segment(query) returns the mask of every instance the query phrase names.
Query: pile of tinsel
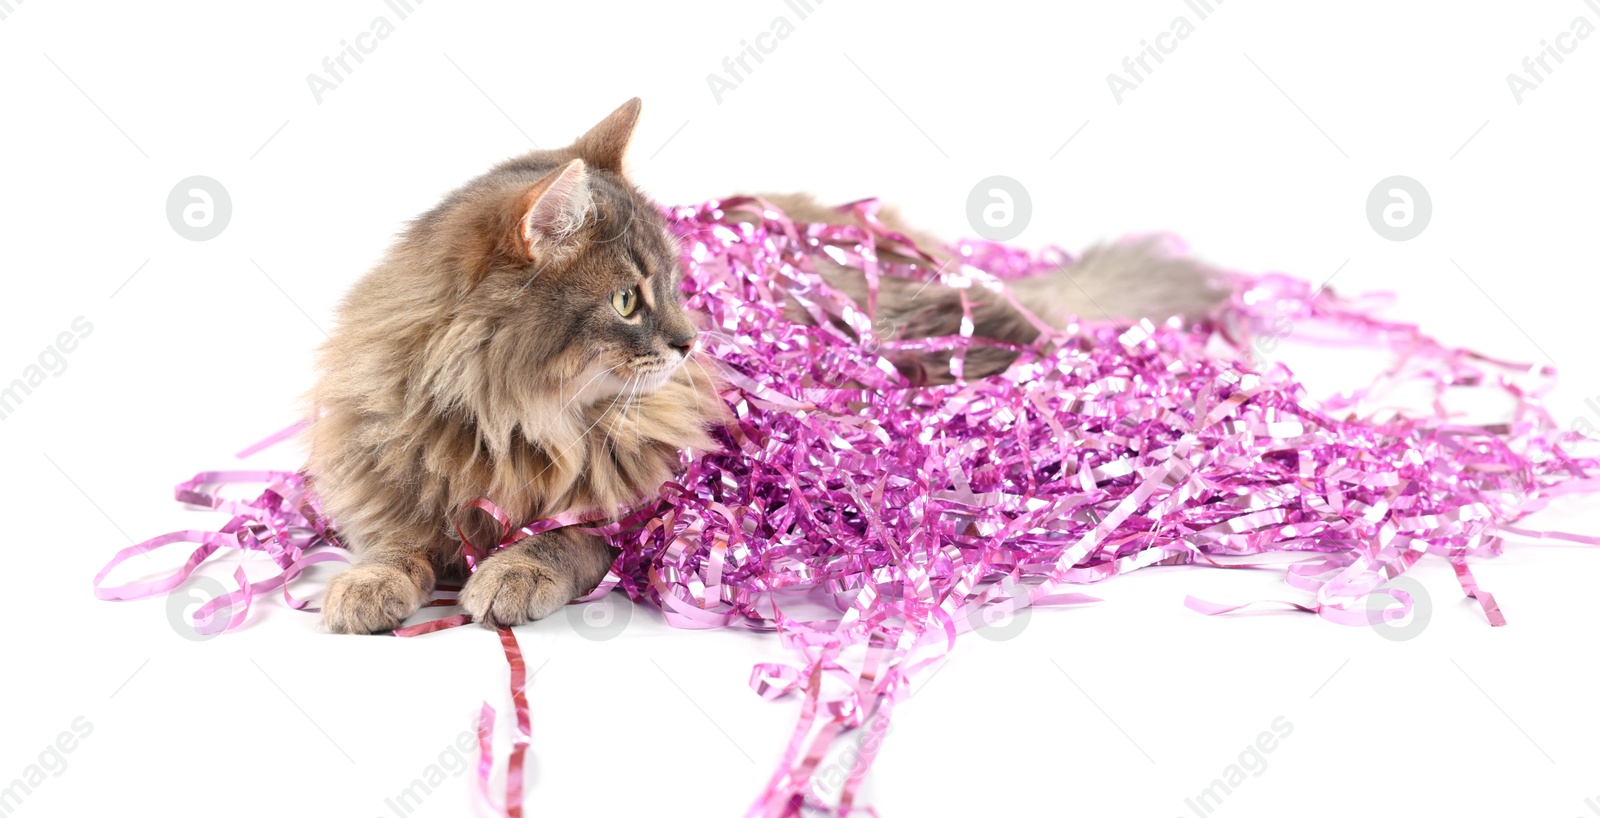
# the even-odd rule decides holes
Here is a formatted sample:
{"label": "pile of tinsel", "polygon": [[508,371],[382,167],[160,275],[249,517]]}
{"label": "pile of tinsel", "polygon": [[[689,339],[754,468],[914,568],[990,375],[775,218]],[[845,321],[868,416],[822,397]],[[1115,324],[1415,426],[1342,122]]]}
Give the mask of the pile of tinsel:
{"label": "pile of tinsel", "polygon": [[[953,263],[938,264],[876,221],[873,201],[855,203],[856,225],[796,224],[760,201],[743,199],[672,210],[668,217],[685,250],[687,307],[710,317],[700,365],[718,367],[734,423],[719,434],[724,450],[687,459],[680,478],[605,530],[624,552],[592,599],[617,588],[685,628],[741,627],[774,632],[797,654],[793,664],[758,664],[750,683],[763,698],[798,697],[799,722],[748,814],[798,816],[803,806],[844,815],[872,810],[853,804],[899,701],[920,669],[944,656],[961,633],[1024,605],[1086,603],[1077,587],[1150,565],[1238,565],[1238,555],[1301,551],[1285,572],[1299,598],[1281,603],[1346,625],[1404,618],[1411,598],[1389,582],[1428,555],[1448,561],[1493,626],[1506,621],[1468,569],[1469,557],[1498,553],[1511,524],[1563,493],[1595,488],[1596,460],[1571,453],[1581,437],[1560,430],[1540,403],[1554,373],[1443,346],[1408,325],[1379,320],[1369,308],[1285,275],[1235,276],[1232,301],[1197,325],[1091,322],[1046,332],[1001,375],[944,386],[913,387],[888,361],[898,351],[947,353],[956,374],[969,348],[994,342],[964,335],[908,340],[822,281],[813,263],[821,257],[862,269],[871,281],[894,275],[963,288],[966,304],[1007,297],[1004,281],[1071,265],[1061,252],[1030,253],[986,241],[956,244]],[[171,591],[218,548],[261,550],[282,570],[267,580],[236,573],[240,588],[194,613],[201,630],[221,631],[243,623],[251,598],[284,587],[309,563],[341,558],[335,535],[293,472],[205,473],[179,487],[179,498],[235,514],[220,531],[176,532],[124,550],[95,579],[101,598],[124,599]],[[1367,344],[1392,351],[1391,364],[1365,387],[1315,401],[1284,366],[1262,360],[1262,348],[1290,336]],[[180,571],[160,580],[103,588],[110,570],[130,556],[177,541],[200,544]],[[530,739],[520,650],[505,630],[517,724],[502,810],[521,815],[521,759]],[[1507,398],[1510,421],[1472,426],[1445,409],[1450,391],[1491,389]],[[817,768],[844,735],[866,730],[858,758],[840,780],[818,781]],[[1415,412],[1381,407],[1373,398],[1405,383],[1430,388],[1432,405]],[[484,705],[478,779],[488,797],[494,712]],[[224,500],[214,487],[251,480],[270,484],[254,501]],[[795,298],[819,320],[799,325],[783,316],[785,296]],[[409,636],[467,621],[458,615],[401,631]],[[874,245],[892,246],[918,264],[880,260]],[[1195,611],[1218,613],[1241,608],[1188,599]]]}

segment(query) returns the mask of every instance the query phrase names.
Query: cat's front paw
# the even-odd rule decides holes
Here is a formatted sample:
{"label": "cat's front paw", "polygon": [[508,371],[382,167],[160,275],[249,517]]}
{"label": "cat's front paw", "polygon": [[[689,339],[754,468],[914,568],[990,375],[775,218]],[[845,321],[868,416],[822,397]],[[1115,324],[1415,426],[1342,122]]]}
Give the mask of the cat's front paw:
{"label": "cat's front paw", "polygon": [[508,627],[541,619],[558,610],[572,598],[572,580],[545,563],[519,552],[508,551],[492,556],[469,578],[460,596],[460,603],[475,620],[486,627]]}
{"label": "cat's front paw", "polygon": [[391,565],[369,564],[356,566],[332,579],[325,596],[323,606],[323,621],[328,630],[338,633],[366,634],[393,630],[426,602],[426,592],[404,571]]}

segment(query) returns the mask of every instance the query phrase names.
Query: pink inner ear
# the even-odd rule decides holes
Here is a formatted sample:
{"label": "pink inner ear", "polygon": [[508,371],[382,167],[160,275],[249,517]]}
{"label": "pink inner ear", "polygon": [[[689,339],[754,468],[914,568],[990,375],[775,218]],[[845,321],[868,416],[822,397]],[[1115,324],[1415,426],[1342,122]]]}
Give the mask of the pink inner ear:
{"label": "pink inner ear", "polygon": [[588,217],[592,202],[588,186],[586,169],[582,160],[574,159],[536,184],[524,199],[531,202],[521,224],[523,241],[530,253],[541,245],[565,243],[581,230]]}

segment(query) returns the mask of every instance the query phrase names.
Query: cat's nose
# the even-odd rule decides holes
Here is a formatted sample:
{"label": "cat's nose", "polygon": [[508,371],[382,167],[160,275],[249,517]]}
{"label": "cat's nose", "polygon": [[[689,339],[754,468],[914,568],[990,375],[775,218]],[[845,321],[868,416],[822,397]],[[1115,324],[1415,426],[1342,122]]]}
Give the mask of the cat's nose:
{"label": "cat's nose", "polygon": [[668,341],[669,346],[676,350],[685,357],[689,356],[693,349],[695,340],[698,334],[696,330],[691,330],[686,333],[673,338]]}

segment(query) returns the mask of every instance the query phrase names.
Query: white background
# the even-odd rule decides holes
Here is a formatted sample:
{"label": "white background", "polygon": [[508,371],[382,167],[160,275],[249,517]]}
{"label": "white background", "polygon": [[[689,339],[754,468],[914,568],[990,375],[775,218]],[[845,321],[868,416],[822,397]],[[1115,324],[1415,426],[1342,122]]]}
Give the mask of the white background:
{"label": "white background", "polygon": [[[1387,287],[1400,295],[1394,314],[1497,356],[1559,365],[1564,377],[1550,404],[1563,423],[1585,416],[1584,397],[1599,395],[1593,295],[1600,36],[1590,37],[1518,105],[1504,78],[1580,15],[1600,25],[1600,13],[1576,0],[1508,4],[1227,2],[1118,105],[1104,78],[1187,9],[1181,2],[919,5],[828,0],[718,104],[705,76],[789,9],[780,2],[424,4],[318,104],[305,78],[388,8],[381,3],[11,3],[0,29],[1,382],[17,376],[79,315],[95,330],[0,428],[7,521],[0,785],[20,774],[79,715],[95,729],[15,814],[376,815],[449,746],[485,698],[504,711],[505,666],[492,633],[467,628],[413,640],[327,636],[314,617],[265,601],[243,630],[199,643],[179,637],[164,600],[97,602],[89,580],[117,548],[162,532],[218,522],[172,503],[169,486],[292,420],[334,303],[409,219],[467,177],[531,145],[561,145],[631,95],[646,101],[632,156],[638,183],[665,202],[689,203],[738,191],[810,189],[834,201],[878,194],[945,236],[966,235],[965,197],[979,178],[1009,174],[1032,191],[1034,219],[1019,243],[1077,248],[1129,232],[1175,230],[1205,259],[1240,270],[1285,270],[1348,292]],[[1034,611],[1011,641],[968,637],[901,708],[868,790],[885,817],[984,813],[1174,816],[1279,715],[1295,725],[1264,770],[1227,797],[1215,815],[1591,815],[1584,798],[1600,799],[1594,694],[1596,550],[1513,540],[1504,557],[1475,564],[1511,622],[1494,630],[1434,558],[1412,572],[1431,594],[1432,616],[1418,638],[1399,643],[1302,615],[1205,618],[1182,607],[1186,593],[1221,602],[1292,596],[1278,573],[1154,569],[1097,586],[1098,606]],[[586,641],[561,617],[518,631],[534,667],[530,814],[739,815],[773,769],[798,708],[759,700],[745,685],[752,662],[790,657],[771,639],[743,633],[675,631],[641,608],[618,639]],[[1418,178],[1433,194],[1433,223],[1409,243],[1380,239],[1364,217],[1368,190],[1394,173]],[[168,226],[164,202],[178,180],[198,173],[221,181],[233,197],[233,221],[216,240],[191,243]],[[1532,519],[1530,526],[1594,532],[1600,509],[1577,499]],[[430,795],[417,815],[465,814],[470,772]],[[1334,361],[1314,384],[1355,384],[1366,365]],[[298,454],[280,448],[252,462],[294,468]]]}

